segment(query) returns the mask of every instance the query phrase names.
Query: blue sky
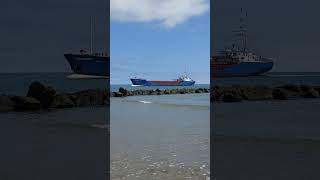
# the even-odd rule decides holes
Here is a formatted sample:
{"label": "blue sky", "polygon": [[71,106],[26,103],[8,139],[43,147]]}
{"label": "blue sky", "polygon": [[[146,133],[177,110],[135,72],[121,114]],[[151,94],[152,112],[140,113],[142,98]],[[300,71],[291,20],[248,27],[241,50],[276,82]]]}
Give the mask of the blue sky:
{"label": "blue sky", "polygon": [[[209,83],[210,35],[210,24],[209,1],[205,0],[171,0],[168,4],[160,2],[168,2],[170,1],[149,0],[147,6],[142,9],[142,14],[140,7],[133,7],[129,3],[128,7],[124,7],[129,0],[116,1],[121,3],[115,5],[111,0],[111,30],[110,34],[111,60],[111,84],[130,84],[130,77],[139,74],[148,79],[158,79],[163,80],[176,78],[185,71],[198,83]],[[158,8],[159,5],[168,7],[164,10]],[[173,9],[178,6],[185,7],[177,10]],[[181,3],[191,3],[188,5],[180,6]],[[142,4],[147,0],[140,0]],[[153,5],[158,7],[153,9]]]}

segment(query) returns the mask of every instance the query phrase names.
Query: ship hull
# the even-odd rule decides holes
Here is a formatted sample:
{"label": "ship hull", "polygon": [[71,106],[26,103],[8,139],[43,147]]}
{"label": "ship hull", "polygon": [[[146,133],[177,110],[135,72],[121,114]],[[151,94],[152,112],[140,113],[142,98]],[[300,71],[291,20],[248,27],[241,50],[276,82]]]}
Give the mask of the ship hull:
{"label": "ship hull", "polygon": [[77,74],[90,75],[101,76],[105,76],[109,77],[110,75],[110,58],[106,56],[86,55],[85,55],[65,54],[65,57],[69,63],[71,68],[73,72]]}
{"label": "ship hull", "polygon": [[211,62],[211,77],[238,77],[255,76],[263,74],[271,70],[273,66],[273,61],[268,61],[270,62],[243,62],[239,63],[221,64]]}
{"label": "ship hull", "polygon": [[195,84],[195,81],[150,81],[143,79],[131,79],[131,81],[133,85],[144,86],[191,86]]}

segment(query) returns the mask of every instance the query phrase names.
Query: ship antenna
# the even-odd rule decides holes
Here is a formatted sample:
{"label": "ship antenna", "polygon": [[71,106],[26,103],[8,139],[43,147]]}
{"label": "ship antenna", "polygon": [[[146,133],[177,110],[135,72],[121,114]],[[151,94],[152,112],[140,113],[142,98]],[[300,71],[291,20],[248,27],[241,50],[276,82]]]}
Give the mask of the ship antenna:
{"label": "ship antenna", "polygon": [[90,24],[91,22],[90,34],[91,38],[90,36],[90,51],[92,55],[93,53],[93,46],[94,32],[93,18],[91,15],[91,17]]}

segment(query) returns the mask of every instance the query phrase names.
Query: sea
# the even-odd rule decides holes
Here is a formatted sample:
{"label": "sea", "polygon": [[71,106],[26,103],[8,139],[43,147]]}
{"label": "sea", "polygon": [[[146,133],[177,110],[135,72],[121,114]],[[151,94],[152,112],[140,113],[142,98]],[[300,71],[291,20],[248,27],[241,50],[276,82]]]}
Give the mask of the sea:
{"label": "sea", "polygon": [[[320,179],[320,174],[318,170],[318,164],[320,160],[320,123],[319,119],[320,99],[304,99],[280,101],[273,100],[269,101],[255,101],[235,103],[211,103],[211,108],[212,136],[211,141],[215,141],[212,145],[212,156],[213,162],[211,171],[212,179],[227,180],[231,179],[246,180],[250,179],[269,180],[269,179],[278,180],[288,179],[293,180],[308,179],[313,180]],[[263,76],[240,78],[228,78],[214,79],[211,81],[212,85],[223,86],[238,85],[261,86],[275,87],[290,84],[302,85],[301,84],[320,86],[320,73],[270,73]]]}
{"label": "sea", "polygon": [[[104,172],[110,164],[106,162],[110,150],[111,179],[178,179],[209,179],[210,173],[210,107],[216,135],[244,137],[278,138],[301,138],[318,140],[320,136],[318,114],[320,103],[319,99],[302,100],[230,103],[214,103],[210,105],[209,94],[178,94],[176,95],[148,96],[136,96],[121,98],[111,98],[110,107],[80,108],[34,112],[20,112],[0,113],[0,141],[3,145],[0,149],[0,179],[41,179],[104,179],[108,172]],[[55,88],[59,92],[73,92],[87,89],[108,88],[112,91],[116,91],[121,87],[131,90],[151,87],[138,87],[122,84],[108,86],[110,81],[103,79],[71,78],[69,73],[11,73],[9,74],[0,74],[0,94],[17,95],[26,95],[30,83],[34,81],[40,81]],[[299,84],[320,85],[320,73],[271,73],[267,75],[247,78],[228,78],[214,79],[211,83],[218,86],[233,85],[253,85],[278,86],[286,84]],[[230,159],[235,154],[227,154],[231,147],[225,146],[229,148],[216,152],[218,162],[216,166],[221,177],[228,177],[228,163],[242,164],[234,159]],[[199,84],[192,88],[209,88],[209,84]],[[107,124],[110,115],[110,147],[107,146],[108,142],[109,124]],[[152,87],[152,89],[177,88],[182,87]],[[220,158],[228,156],[230,161],[224,161]],[[232,145],[231,150],[238,147]]]}

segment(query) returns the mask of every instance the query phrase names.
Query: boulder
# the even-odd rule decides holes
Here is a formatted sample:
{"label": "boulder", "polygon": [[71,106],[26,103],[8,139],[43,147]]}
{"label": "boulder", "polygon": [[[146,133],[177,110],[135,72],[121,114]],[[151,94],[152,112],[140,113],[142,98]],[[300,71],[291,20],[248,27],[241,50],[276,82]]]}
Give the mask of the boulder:
{"label": "boulder", "polygon": [[120,93],[124,96],[127,96],[128,92],[128,90],[123,88],[124,87],[120,87],[118,91]]}
{"label": "boulder", "polygon": [[319,96],[319,92],[316,90],[312,88],[308,90],[309,91],[304,92],[303,97],[306,98],[318,98]]}
{"label": "boulder", "polygon": [[164,89],[164,94],[170,94],[170,91],[166,89],[165,91]]}
{"label": "boulder", "polygon": [[[75,106],[81,106],[79,107],[88,106],[98,106],[107,104],[109,100],[109,92],[104,91],[97,89],[91,89],[87,90],[74,93],[69,95],[70,98],[73,102]],[[117,97],[115,93],[114,95],[116,97]]]}
{"label": "boulder", "polygon": [[114,93],[114,97],[123,97],[123,94],[119,92],[114,92],[113,95]]}
{"label": "boulder", "polygon": [[56,95],[54,99],[54,101],[52,105],[53,108],[70,108],[74,107],[74,103],[68,95]]}
{"label": "boulder", "polygon": [[285,90],[278,88],[274,88],[272,93],[274,101],[275,100],[287,100],[288,98],[288,96],[286,92],[285,91]]}
{"label": "boulder", "polygon": [[292,84],[289,84],[279,87],[280,88],[287,90],[287,91],[300,92],[301,90],[300,86]]}
{"label": "boulder", "polygon": [[37,99],[41,104],[42,108],[49,108],[52,104],[54,100],[56,92],[53,88],[49,86],[45,86],[45,85],[41,83],[36,81],[36,82],[31,83],[31,84],[29,87],[28,94],[27,92],[27,97],[31,97]]}
{"label": "boulder", "polygon": [[13,111],[14,109],[14,102],[12,101],[10,96],[2,95],[0,95],[0,112],[4,112]]}
{"label": "boulder", "polygon": [[17,111],[36,111],[41,109],[41,103],[36,99],[32,97],[27,97],[15,96],[10,99],[14,102],[14,110]]}
{"label": "boulder", "polygon": [[223,95],[221,100],[224,102],[241,102],[242,100],[242,99],[239,95],[230,93],[227,93]]}

